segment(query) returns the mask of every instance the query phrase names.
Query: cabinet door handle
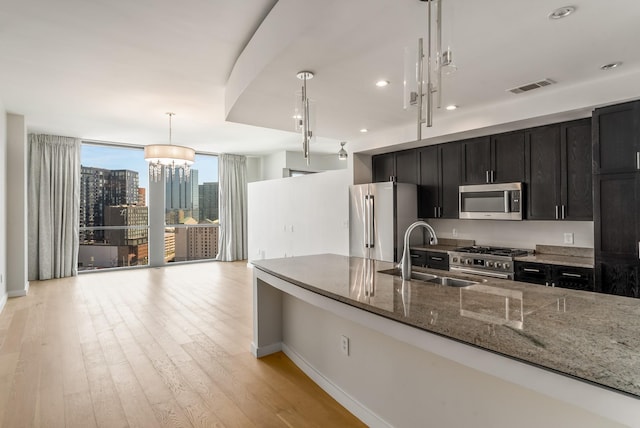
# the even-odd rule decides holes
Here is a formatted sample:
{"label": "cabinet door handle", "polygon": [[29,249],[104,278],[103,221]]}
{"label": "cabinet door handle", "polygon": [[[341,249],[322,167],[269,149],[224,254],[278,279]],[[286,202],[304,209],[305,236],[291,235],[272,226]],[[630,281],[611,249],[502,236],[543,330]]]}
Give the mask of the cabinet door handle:
{"label": "cabinet door handle", "polygon": [[411,257],[414,258],[418,258],[421,256],[417,254],[411,254]]}
{"label": "cabinet door handle", "polygon": [[486,183],[490,183],[489,174],[489,170],[486,170]]}
{"label": "cabinet door handle", "polygon": [[528,272],[540,273],[540,270],[539,269],[527,268],[523,268],[523,271]]}
{"label": "cabinet door handle", "polygon": [[442,217],[442,207],[438,207],[438,216],[439,218]]}
{"label": "cabinet door handle", "polygon": [[636,152],[636,168],[640,170],[640,152]]}
{"label": "cabinet door handle", "polygon": [[432,256],[431,259],[434,260],[439,261],[443,261],[443,258],[442,257],[438,257]]}
{"label": "cabinet door handle", "polygon": [[562,276],[576,278],[582,278],[582,275],[573,273],[562,272]]}
{"label": "cabinet door handle", "polygon": [[555,207],[555,218],[558,219],[559,219],[559,208],[557,204]]}
{"label": "cabinet door handle", "polygon": [[438,207],[434,207],[434,218],[437,218],[438,217],[437,208]]}
{"label": "cabinet door handle", "polygon": [[562,205],[561,208],[561,217],[562,219],[566,219],[566,212],[565,205]]}
{"label": "cabinet door handle", "polygon": [[491,170],[491,183],[495,182],[495,171],[493,170]]}

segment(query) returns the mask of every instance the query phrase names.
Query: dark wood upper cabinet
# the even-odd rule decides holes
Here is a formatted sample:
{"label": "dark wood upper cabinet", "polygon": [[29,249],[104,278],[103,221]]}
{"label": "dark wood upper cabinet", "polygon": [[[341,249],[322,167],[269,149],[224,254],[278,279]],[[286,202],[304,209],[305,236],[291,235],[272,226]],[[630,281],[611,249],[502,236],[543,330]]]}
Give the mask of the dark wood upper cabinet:
{"label": "dark wood upper cabinet", "polygon": [[640,170],[640,101],[636,101],[597,109],[593,112],[593,174],[629,172]]}
{"label": "dark wood upper cabinet", "polygon": [[416,149],[408,150],[372,156],[372,174],[373,182],[379,182],[394,181],[404,183],[419,184],[418,170],[419,164],[418,154]]}
{"label": "dark wood upper cabinet", "polygon": [[440,145],[441,156],[440,157],[440,164],[442,172],[441,178],[440,207],[441,205],[440,216],[442,218],[455,219],[459,218],[459,197],[460,175],[460,152],[461,144],[454,142]]}
{"label": "dark wood upper cabinet", "polygon": [[480,184],[489,182],[489,172],[492,168],[491,155],[491,141],[489,136],[461,141],[462,176],[461,180],[463,184]]}
{"label": "dark wood upper cabinet", "polygon": [[515,182],[523,182],[525,178],[525,131],[517,131],[502,134],[498,134],[491,137],[491,144],[493,163],[490,174],[490,182],[502,183]]}
{"label": "dark wood upper cabinet", "polygon": [[419,218],[434,218],[438,217],[438,208],[440,205],[440,154],[439,146],[426,146],[419,150],[420,166],[420,184],[418,192],[419,197],[418,206],[418,214]]}
{"label": "dark wood upper cabinet", "polygon": [[526,187],[525,192],[527,203],[527,219],[536,220],[550,220],[559,218],[561,201],[560,193],[561,159],[560,125],[551,125],[531,129],[526,132],[526,141],[525,150],[527,159],[526,168]]}
{"label": "dark wood upper cabinet", "polygon": [[531,220],[591,220],[593,216],[591,161],[591,123],[589,118],[565,123],[533,128],[526,131],[526,178],[527,218]]}
{"label": "dark wood upper cabinet", "polygon": [[419,178],[418,170],[419,166],[419,158],[417,150],[413,149],[414,150],[407,150],[399,152],[396,152],[396,161],[395,159],[396,171],[395,175],[397,182],[404,183],[419,184]]}
{"label": "dark wood upper cabinet", "polygon": [[459,218],[459,199],[458,194],[460,182],[460,144],[455,142],[425,147],[419,150],[420,156],[420,179],[418,213],[420,218]]}
{"label": "dark wood upper cabinet", "polygon": [[576,221],[580,220],[589,221],[593,219],[592,170],[592,159],[591,118],[562,123],[560,126],[561,148],[561,203],[565,209],[561,213],[563,219]]}
{"label": "dark wood upper cabinet", "polygon": [[517,131],[508,133],[462,141],[462,184],[479,184],[499,182],[524,182],[525,171],[524,142],[524,131]]}
{"label": "dark wood upper cabinet", "polygon": [[376,155],[372,157],[372,174],[373,182],[378,182],[395,181],[396,170],[395,159],[395,153],[385,153],[387,154]]}

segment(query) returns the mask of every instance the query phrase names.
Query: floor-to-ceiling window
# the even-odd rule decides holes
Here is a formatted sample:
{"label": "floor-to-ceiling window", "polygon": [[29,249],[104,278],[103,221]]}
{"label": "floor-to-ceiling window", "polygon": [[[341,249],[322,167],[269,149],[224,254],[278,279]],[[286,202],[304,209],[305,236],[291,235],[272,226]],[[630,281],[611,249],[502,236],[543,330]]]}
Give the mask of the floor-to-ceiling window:
{"label": "floor-to-ceiling window", "polygon": [[197,154],[195,162],[192,166],[188,177],[184,174],[177,173],[168,176],[166,181],[165,202],[165,262],[177,262],[212,259],[218,255],[218,157],[213,155]]}
{"label": "floor-to-ceiling window", "polygon": [[[216,155],[198,154],[188,177],[181,170],[167,176],[164,183],[164,201],[150,199],[148,168],[142,147],[133,147],[91,143],[82,144],[81,159],[80,247],[78,261],[79,271],[149,265],[150,245],[164,245],[164,262],[176,262],[212,259],[218,255],[218,160]],[[164,211],[165,225],[164,240],[149,240],[149,210],[160,210]]]}
{"label": "floor-to-ceiling window", "polygon": [[146,196],[146,190],[148,186],[148,169],[142,148],[101,145],[83,143],[81,152],[80,229],[80,244],[78,260],[78,271],[87,270],[148,265],[148,202]]}

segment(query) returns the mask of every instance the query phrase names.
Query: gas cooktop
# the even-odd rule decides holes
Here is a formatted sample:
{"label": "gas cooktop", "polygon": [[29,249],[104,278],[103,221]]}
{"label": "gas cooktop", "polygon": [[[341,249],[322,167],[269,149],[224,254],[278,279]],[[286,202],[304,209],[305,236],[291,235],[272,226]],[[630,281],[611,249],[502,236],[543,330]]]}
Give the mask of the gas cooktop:
{"label": "gas cooktop", "polygon": [[517,249],[502,247],[480,246],[471,246],[458,248],[452,251],[462,253],[483,254],[499,256],[515,257],[525,255],[530,251],[522,249]]}

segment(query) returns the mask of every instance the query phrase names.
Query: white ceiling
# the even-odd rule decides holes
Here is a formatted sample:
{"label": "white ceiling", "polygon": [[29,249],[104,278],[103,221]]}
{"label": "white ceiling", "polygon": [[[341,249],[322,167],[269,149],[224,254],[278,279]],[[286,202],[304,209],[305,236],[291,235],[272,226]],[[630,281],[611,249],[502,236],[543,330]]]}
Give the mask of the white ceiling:
{"label": "white ceiling", "polygon": [[[327,138],[313,149],[332,153],[339,148],[335,140],[363,140],[358,130],[365,126],[372,131],[415,124],[415,113],[402,110],[403,50],[425,32],[426,4],[417,0],[197,0],[184,3],[165,0],[110,1],[102,0],[4,0],[0,5],[0,98],[8,111],[26,115],[29,131],[135,144],[166,143],[168,136],[167,110],[177,113],[173,120],[173,142],[209,152],[264,153],[276,150],[299,148],[299,136],[291,132],[294,94],[301,84],[294,75],[305,68],[317,73],[309,83],[309,94],[317,103],[317,135]],[[535,92],[560,95],[569,88],[606,87],[609,76],[640,71],[640,24],[640,3],[636,0],[575,0],[576,12],[564,20],[550,21],[546,16],[554,9],[567,4],[558,0],[444,0],[445,37],[451,39],[458,72],[444,81],[444,104],[455,103],[461,107],[456,112],[436,111],[434,124],[454,121],[473,111],[476,119],[498,105],[539,98],[534,92],[515,96],[505,90],[547,77],[559,83]],[[607,72],[600,71],[600,64],[623,60],[623,67]],[[375,88],[374,81],[383,78],[392,82],[386,89]],[[628,89],[629,97],[640,95],[640,84]],[[270,14],[252,40],[248,42],[266,15]],[[234,70],[234,62],[250,42]]]}

